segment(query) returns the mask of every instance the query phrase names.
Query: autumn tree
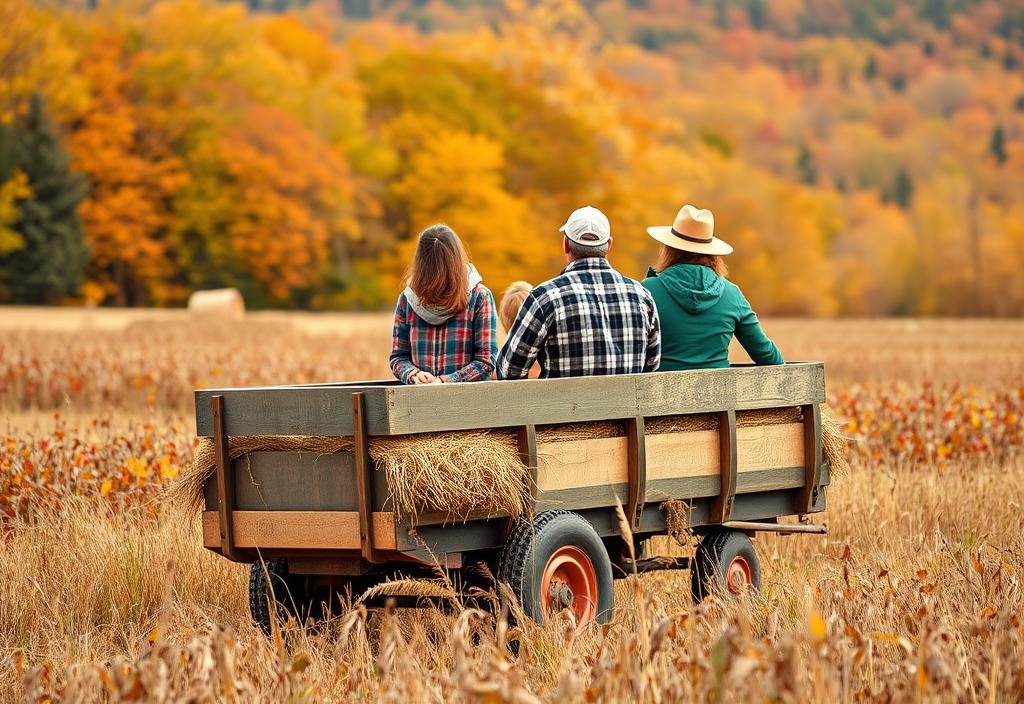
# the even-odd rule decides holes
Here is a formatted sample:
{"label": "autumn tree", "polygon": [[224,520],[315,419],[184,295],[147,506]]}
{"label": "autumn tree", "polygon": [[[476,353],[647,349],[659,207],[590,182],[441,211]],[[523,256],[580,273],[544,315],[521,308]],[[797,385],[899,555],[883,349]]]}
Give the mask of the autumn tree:
{"label": "autumn tree", "polygon": [[295,306],[304,303],[316,288],[331,262],[332,246],[338,240],[358,237],[357,225],[352,216],[352,193],[347,163],[294,120],[275,109],[254,107],[223,136],[202,144],[191,154],[189,168],[192,178],[175,201],[179,219],[174,239],[191,287],[238,286],[255,305]]}
{"label": "autumn tree", "polygon": [[107,298],[118,305],[158,305],[183,298],[185,294],[174,289],[177,272],[168,240],[173,223],[172,200],[187,178],[180,158],[169,150],[157,130],[145,122],[145,108],[139,107],[130,80],[130,58],[124,54],[124,36],[118,31],[104,31],[98,34],[82,60],[81,75],[88,79],[91,87],[90,102],[77,121],[68,145],[77,156],[76,167],[88,175],[93,188],[81,207],[81,214],[91,252],[89,276]]}
{"label": "autumn tree", "polygon": [[8,182],[20,172],[25,178],[14,202],[18,214],[9,227],[16,237],[8,239],[7,251],[0,254],[0,299],[20,303],[54,303],[77,292],[88,257],[77,209],[88,190],[87,178],[70,170],[71,158],[56,127],[45,113],[42,97],[37,94],[31,98],[28,112],[7,126],[0,125],[0,182]]}

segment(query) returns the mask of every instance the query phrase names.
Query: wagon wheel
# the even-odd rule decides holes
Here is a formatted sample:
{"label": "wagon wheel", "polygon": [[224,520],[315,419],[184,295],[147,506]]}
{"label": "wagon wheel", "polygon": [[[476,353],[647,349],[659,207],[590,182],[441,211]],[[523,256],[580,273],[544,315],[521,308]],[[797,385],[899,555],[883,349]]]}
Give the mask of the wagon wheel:
{"label": "wagon wheel", "polygon": [[[281,558],[252,564],[250,568],[249,585],[249,604],[251,616],[268,637],[272,631],[272,621],[275,616],[279,625],[284,626],[290,618],[302,625],[307,619],[320,620],[322,607],[303,575],[289,575],[287,559]],[[271,606],[275,609],[272,616]]]}
{"label": "wagon wheel", "polygon": [[698,603],[711,593],[720,592],[735,597],[747,592],[759,590],[761,584],[760,563],[755,549],[748,535],[740,531],[722,529],[705,535],[697,546],[691,572],[691,584],[694,601]]}
{"label": "wagon wheel", "polygon": [[588,522],[578,514],[566,511],[549,511],[538,514],[532,522],[520,524],[503,548],[499,561],[498,580],[509,585],[526,614],[540,624],[549,616],[568,608],[572,613],[581,628],[595,621],[605,623],[611,618],[613,605],[612,574],[609,556],[598,534]]}

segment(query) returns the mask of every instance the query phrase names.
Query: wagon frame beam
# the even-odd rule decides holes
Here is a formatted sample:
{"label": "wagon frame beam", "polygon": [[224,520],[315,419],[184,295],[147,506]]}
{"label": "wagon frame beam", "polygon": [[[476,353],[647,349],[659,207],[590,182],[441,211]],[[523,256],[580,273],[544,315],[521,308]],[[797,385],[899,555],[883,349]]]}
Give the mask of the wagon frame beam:
{"label": "wagon frame beam", "polygon": [[237,562],[247,561],[247,555],[236,547],[234,537],[235,478],[233,465],[230,459],[230,439],[227,433],[227,425],[224,396],[217,394],[210,398],[211,414],[214,424],[215,466],[218,501],[219,536],[221,553],[229,560]]}

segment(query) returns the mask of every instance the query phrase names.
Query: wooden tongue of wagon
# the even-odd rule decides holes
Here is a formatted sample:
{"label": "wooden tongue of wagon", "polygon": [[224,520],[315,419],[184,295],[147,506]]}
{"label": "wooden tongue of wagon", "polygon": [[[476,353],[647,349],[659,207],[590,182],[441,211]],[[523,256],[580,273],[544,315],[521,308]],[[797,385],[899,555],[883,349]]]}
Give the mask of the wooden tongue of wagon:
{"label": "wooden tongue of wagon", "polygon": [[[196,391],[197,433],[216,443],[216,470],[205,483],[204,546],[234,561],[251,563],[250,604],[255,620],[269,629],[271,604],[301,619],[312,615],[339,592],[358,593],[395,575],[436,574],[437,566],[454,571],[482,562],[512,589],[527,614],[540,621],[546,614],[569,607],[579,623],[609,620],[613,606],[612,577],[646,569],[691,568],[693,594],[698,600],[713,589],[737,592],[760,585],[759,561],[750,539],[758,531],[824,533],[824,526],[778,519],[825,511],[829,466],[823,458],[820,405],[824,400],[824,369],[821,363],[797,363],[771,367],[738,366],[724,369],[581,378],[412,386],[375,382]],[[524,473],[526,510],[519,519],[479,512],[458,516],[426,511],[413,515],[395,510],[386,473],[375,469],[369,448],[376,438],[486,429],[515,436]],[[241,436],[305,436],[351,440],[344,450],[255,450],[235,459],[228,449]],[[693,557],[636,559],[640,540],[685,529],[700,538]],[[571,440],[546,441],[548,427],[572,424]],[[637,546],[628,551],[616,505],[621,505]],[[778,409],[784,421],[759,422],[758,409]],[[590,438],[587,428],[614,428]]]}

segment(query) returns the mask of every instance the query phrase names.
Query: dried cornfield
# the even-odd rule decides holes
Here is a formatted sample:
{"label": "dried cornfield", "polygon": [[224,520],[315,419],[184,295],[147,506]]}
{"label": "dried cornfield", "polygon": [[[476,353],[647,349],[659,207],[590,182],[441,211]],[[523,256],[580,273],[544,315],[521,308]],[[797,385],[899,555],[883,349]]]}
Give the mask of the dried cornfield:
{"label": "dried cornfield", "polygon": [[[614,624],[578,632],[567,619],[509,630],[481,611],[431,608],[383,615],[354,606],[319,630],[268,640],[247,618],[245,570],[202,550],[195,520],[165,505],[164,490],[190,462],[195,445],[187,412],[192,385],[300,382],[382,376],[387,321],[326,316],[311,324],[277,318],[200,331],[177,319],[109,327],[0,330],[0,403],[5,409],[0,446],[0,700],[169,701],[203,698],[438,701],[750,701],[1008,701],[1024,699],[1024,641],[1019,612],[1024,599],[1024,539],[1019,528],[1024,486],[1020,416],[1024,405],[1024,362],[1015,344],[1024,334],[1021,323],[894,321],[820,322],[774,321],[767,326],[790,358],[825,358],[831,399],[860,441],[853,471],[831,490],[828,537],[759,537],[766,582],[759,596],[740,603],[690,603],[687,573],[656,573],[618,582]],[[521,643],[514,657],[504,643]]]}

